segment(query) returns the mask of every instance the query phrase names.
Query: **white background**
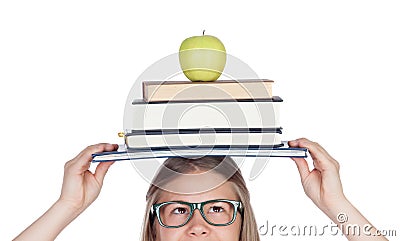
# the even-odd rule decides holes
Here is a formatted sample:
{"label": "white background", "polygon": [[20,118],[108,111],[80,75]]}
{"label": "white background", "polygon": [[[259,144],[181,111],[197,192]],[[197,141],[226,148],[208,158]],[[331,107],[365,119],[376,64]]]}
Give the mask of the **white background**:
{"label": "white background", "polygon": [[[0,240],[10,240],[46,211],[59,196],[63,174],[63,165],[88,145],[100,142],[123,143],[116,133],[123,129],[123,112],[127,95],[136,78],[150,65],[161,58],[177,51],[182,39],[205,32],[221,39],[229,53],[247,63],[263,78],[275,79],[274,94],[284,98],[281,117],[285,140],[303,137],[319,142],[341,163],[341,177],[346,195],[372,223],[381,229],[397,229],[397,237],[388,237],[393,240],[400,240],[398,183],[400,183],[398,145],[400,131],[399,96],[400,65],[399,8],[396,1],[242,1],[139,1],[41,1],[1,1],[0,6],[0,84],[1,132],[0,201]],[[138,175],[129,162],[122,162],[112,165],[98,200],[60,234],[58,240],[139,240],[148,184]],[[316,225],[321,228],[332,223],[303,193],[295,164],[289,159],[272,159],[262,174],[255,181],[247,181],[259,225],[281,225]],[[281,236],[276,232],[260,238],[264,240],[316,240],[320,239],[343,240],[343,237],[311,237]],[[251,160],[243,166],[244,176],[248,179]]]}

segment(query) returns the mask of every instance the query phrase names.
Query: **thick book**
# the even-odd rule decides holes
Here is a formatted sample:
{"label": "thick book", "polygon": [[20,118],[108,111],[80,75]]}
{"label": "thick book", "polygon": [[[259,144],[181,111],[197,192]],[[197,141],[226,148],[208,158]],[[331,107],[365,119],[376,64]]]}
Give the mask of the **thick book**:
{"label": "thick book", "polygon": [[174,148],[154,150],[132,150],[126,151],[125,146],[121,145],[118,151],[97,153],[93,154],[92,162],[122,161],[126,160],[139,161],[145,161],[146,159],[159,158],[165,158],[181,156],[181,157],[194,158],[204,156],[220,156],[243,157],[286,157],[307,158],[307,148],[292,148],[287,146],[287,142],[283,147],[273,148],[198,148],[194,149],[186,148]]}
{"label": "thick book", "polygon": [[148,103],[142,100],[134,100],[131,105],[126,105],[124,120],[124,128],[126,133],[132,130],[187,129],[210,128],[280,128],[280,106],[282,99],[275,95],[274,97],[265,99],[227,100],[212,100],[204,101],[200,100],[194,101],[164,101]]}
{"label": "thick book", "polygon": [[128,148],[156,148],[179,147],[185,146],[190,147],[212,146],[216,147],[225,146],[251,146],[274,147],[282,146],[281,137],[281,128],[271,129],[257,129],[241,128],[237,129],[219,128],[205,128],[203,129],[183,129],[173,130],[169,129],[146,131],[135,131],[125,134],[125,143]]}
{"label": "thick book", "polygon": [[207,100],[230,99],[263,99],[272,97],[272,85],[274,81],[265,79],[247,79],[245,80],[219,80],[211,82],[174,81],[144,81],[142,84],[143,100],[147,102],[161,101],[180,100],[188,101],[189,100]]}

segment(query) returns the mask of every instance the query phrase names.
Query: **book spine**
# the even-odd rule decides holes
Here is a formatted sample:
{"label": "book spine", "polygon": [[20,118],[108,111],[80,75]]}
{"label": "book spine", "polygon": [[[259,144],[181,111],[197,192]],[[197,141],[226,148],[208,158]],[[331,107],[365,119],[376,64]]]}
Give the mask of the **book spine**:
{"label": "book spine", "polygon": [[162,147],[179,146],[243,146],[272,146],[282,144],[279,133],[205,133],[197,134],[199,133],[181,134],[163,134],[155,135],[134,135],[126,136],[125,140],[127,147],[132,148]]}
{"label": "book spine", "polygon": [[190,100],[197,99],[201,100],[220,99],[224,99],[228,96],[233,99],[261,99],[272,96],[272,87],[273,81],[267,80],[241,80],[237,81],[231,80],[220,80],[213,82],[201,82],[195,83],[188,81],[176,81],[150,82],[152,81],[143,82],[143,91],[144,93],[143,98],[149,102],[158,101],[181,100]]}
{"label": "book spine", "polygon": [[280,128],[280,104],[282,101],[278,96],[277,101],[273,100],[263,101],[252,101],[236,102],[228,101],[206,102],[189,102],[167,103],[151,103],[135,102],[125,108],[124,124],[125,132],[128,133],[132,130],[188,129],[195,129],[200,127],[225,128]]}
{"label": "book spine", "polygon": [[208,150],[241,150],[245,152],[247,149],[252,151],[257,150],[271,150],[273,149],[282,147],[283,146],[282,142],[277,144],[271,145],[218,145],[190,146],[175,146],[153,147],[140,147],[142,148],[134,147],[127,147],[128,152],[140,152],[163,151],[169,151],[174,152],[172,151],[187,150],[191,150],[195,153],[196,152],[205,152]]}
{"label": "book spine", "polygon": [[177,134],[191,134],[214,133],[277,133],[282,134],[282,128],[280,127],[278,128],[214,128],[192,129],[163,129],[141,130],[130,130],[130,132],[126,133],[125,136],[142,135],[154,135]]}

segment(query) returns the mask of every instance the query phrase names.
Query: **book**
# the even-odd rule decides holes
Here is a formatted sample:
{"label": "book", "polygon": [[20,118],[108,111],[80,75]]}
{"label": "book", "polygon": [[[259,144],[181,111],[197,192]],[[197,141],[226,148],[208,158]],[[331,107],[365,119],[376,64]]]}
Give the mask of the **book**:
{"label": "book", "polygon": [[288,147],[286,141],[283,147],[273,148],[239,148],[241,147],[233,148],[198,148],[194,149],[186,148],[174,148],[142,151],[125,149],[125,145],[120,145],[120,147],[117,151],[109,152],[94,153],[92,156],[92,162],[122,161],[126,160],[139,161],[145,161],[146,159],[176,157],[178,156],[190,158],[194,158],[207,155],[210,156],[220,156],[243,157],[288,157],[307,158],[307,148],[294,148]]}
{"label": "book", "polygon": [[126,105],[124,120],[124,128],[126,133],[132,130],[188,129],[211,128],[280,128],[280,105],[283,100],[277,96],[274,97],[265,99],[227,100],[208,100],[204,101],[200,100],[186,101],[165,101],[148,103],[142,100],[134,100],[131,105]]}
{"label": "book", "polygon": [[280,135],[282,133],[281,128],[273,129],[222,129],[216,129],[207,128],[203,129],[193,129],[173,130],[169,129],[146,131],[135,131],[125,134],[125,143],[128,148],[162,148],[183,146],[190,147],[213,146],[213,147],[228,146],[251,146],[274,147],[282,146]]}
{"label": "book", "polygon": [[174,100],[181,100],[185,101],[190,100],[207,100],[230,99],[263,99],[272,97],[272,85],[274,81],[266,79],[246,79],[242,80],[219,80],[211,82],[174,81],[142,81],[143,100],[147,102],[167,101]]}

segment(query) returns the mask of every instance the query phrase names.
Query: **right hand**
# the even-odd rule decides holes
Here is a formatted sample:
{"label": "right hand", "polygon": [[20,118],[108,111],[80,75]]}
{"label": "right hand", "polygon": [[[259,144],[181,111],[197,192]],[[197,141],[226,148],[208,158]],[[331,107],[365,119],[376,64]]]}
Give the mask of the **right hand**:
{"label": "right hand", "polygon": [[92,154],[95,153],[107,151],[114,151],[118,149],[118,144],[110,144],[102,143],[86,147],[80,154],[79,154],[74,158],[66,163],[64,167],[64,175],[62,189],[60,197],[58,201],[68,205],[76,211],[81,212],[87,208],[98,196],[102,187],[104,178],[109,168],[114,162],[103,162],[98,164],[94,173],[88,170],[92,160]]}
{"label": "right hand", "polygon": [[328,153],[324,148],[317,143],[304,138],[303,138],[288,142],[291,147],[302,147],[308,149],[313,160],[314,168],[310,170],[306,160],[303,158],[292,158],[295,162],[299,171],[303,187],[306,194],[320,209],[329,215],[331,210],[334,210],[338,207],[342,206],[347,200],[344,194],[339,174],[339,163],[332,157]]}

